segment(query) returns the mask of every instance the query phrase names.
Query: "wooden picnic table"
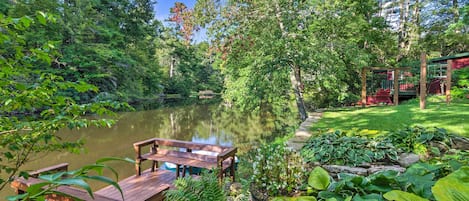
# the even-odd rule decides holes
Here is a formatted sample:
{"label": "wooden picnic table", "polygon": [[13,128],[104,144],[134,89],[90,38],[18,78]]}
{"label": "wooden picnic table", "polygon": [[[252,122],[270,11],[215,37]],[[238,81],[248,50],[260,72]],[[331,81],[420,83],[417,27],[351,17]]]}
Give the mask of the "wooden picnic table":
{"label": "wooden picnic table", "polygon": [[[134,143],[134,147],[136,154],[136,174],[141,175],[141,163],[147,160],[152,161],[152,170],[158,169],[158,162],[167,162],[176,164],[176,177],[180,177],[180,168],[183,167],[182,176],[184,176],[187,168],[189,168],[189,173],[192,174],[191,168],[194,167],[209,169],[219,169],[219,179],[222,180],[225,174],[229,171],[232,182],[235,180],[235,156],[238,148],[209,144],[190,142],[157,138],[153,138]],[[213,152],[213,155],[207,155],[207,154],[192,152],[196,150]],[[142,148],[146,146],[150,146],[150,151],[146,153],[142,154]]]}

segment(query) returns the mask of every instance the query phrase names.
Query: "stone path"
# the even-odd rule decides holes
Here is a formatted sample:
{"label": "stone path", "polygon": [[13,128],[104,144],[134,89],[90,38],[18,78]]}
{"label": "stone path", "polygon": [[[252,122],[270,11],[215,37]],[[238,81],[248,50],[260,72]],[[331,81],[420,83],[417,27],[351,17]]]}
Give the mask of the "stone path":
{"label": "stone path", "polygon": [[319,121],[319,120],[322,116],[323,112],[323,110],[317,110],[314,112],[310,113],[308,117],[305,121],[301,123],[299,128],[295,131],[295,135],[291,138],[288,140],[287,145],[297,151],[301,150],[301,149],[305,144],[307,140],[311,137],[311,134],[310,129],[313,124]]}

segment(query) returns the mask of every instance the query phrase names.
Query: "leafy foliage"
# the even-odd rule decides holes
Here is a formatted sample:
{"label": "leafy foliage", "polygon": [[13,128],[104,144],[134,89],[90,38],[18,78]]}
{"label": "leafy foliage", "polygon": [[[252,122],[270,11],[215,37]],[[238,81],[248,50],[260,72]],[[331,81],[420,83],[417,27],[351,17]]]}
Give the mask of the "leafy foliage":
{"label": "leafy foliage", "polygon": [[305,172],[304,164],[300,156],[294,151],[290,149],[283,143],[275,143],[268,145],[263,145],[247,154],[246,161],[252,165],[251,184],[251,188],[258,190],[271,196],[280,195],[286,195],[298,190],[303,180]]}
{"label": "leafy foliage", "polygon": [[19,168],[28,160],[31,154],[40,152],[68,150],[79,153],[82,143],[81,141],[71,142],[65,142],[55,135],[56,131],[63,128],[79,128],[93,125],[98,126],[111,126],[114,121],[109,119],[87,119],[82,116],[87,114],[112,115],[111,108],[119,108],[126,105],[113,102],[99,102],[87,104],[79,104],[72,98],[64,95],[65,90],[78,94],[89,92],[95,92],[99,89],[94,86],[81,81],[67,81],[60,76],[42,69],[52,63],[54,56],[57,56],[53,43],[35,44],[28,43],[25,36],[32,25],[42,27],[46,23],[52,23],[57,19],[52,15],[38,12],[35,18],[26,16],[18,18],[8,17],[0,14],[0,51],[2,55],[0,59],[0,159],[0,172],[9,175],[0,180],[0,190],[18,173]]}
{"label": "leafy foliage", "polygon": [[355,165],[359,165],[363,163],[369,163],[383,161],[397,161],[398,153],[390,141],[386,140],[381,141],[376,139],[376,140],[369,139],[365,137],[356,136],[355,137],[352,130],[350,133],[338,131],[333,131],[315,136],[312,136],[301,150],[301,154],[306,162],[311,162],[316,161],[322,164]]}
{"label": "leafy foliage", "polygon": [[427,201],[427,199],[422,198],[414,194],[398,190],[394,190],[384,194],[383,197],[387,199],[387,200],[398,201]]}
{"label": "leafy foliage", "polygon": [[[51,58],[51,63],[40,67],[45,71],[58,75],[69,81],[77,82],[81,81],[95,85],[99,91],[88,91],[84,93],[78,93],[72,90],[67,90],[62,93],[80,103],[88,103],[100,98],[107,98],[111,97],[120,101],[135,102],[146,99],[157,99],[164,90],[164,86],[170,86],[175,83],[166,77],[169,73],[169,67],[173,60],[178,67],[174,67],[174,71],[178,72],[176,80],[184,80],[183,84],[188,91],[209,87],[220,92],[222,78],[211,67],[205,53],[208,49],[189,44],[185,47],[183,39],[175,37],[175,32],[169,32],[155,17],[153,9],[155,1],[149,0],[119,0],[111,2],[101,1],[66,2],[55,0],[19,0],[5,8],[6,16],[17,18],[24,16],[34,16],[38,13],[45,13],[56,18],[56,23],[43,25],[48,16],[38,15],[38,23],[32,23],[30,28],[23,35],[28,44],[41,45],[50,42],[62,54]],[[166,42],[168,32],[174,40]],[[213,77],[210,83],[208,77]]]}
{"label": "leafy foliage", "polygon": [[455,98],[466,98],[467,95],[469,95],[469,68],[465,68],[455,71],[453,76],[455,85],[452,87],[451,92],[451,96]]}
{"label": "leafy foliage", "polygon": [[418,125],[413,127],[408,127],[387,133],[376,133],[371,137],[364,135],[360,132],[354,129],[347,131],[328,131],[323,134],[321,130],[315,135],[311,137],[302,149],[301,154],[306,162],[318,162],[322,164],[351,165],[356,166],[363,163],[390,162],[397,161],[399,153],[408,153],[413,152],[420,155],[438,157],[446,151],[450,149],[452,140],[455,135],[442,128],[437,128],[429,129]]}
{"label": "leafy foliage", "polygon": [[399,151],[410,153],[408,152],[413,152],[417,154],[426,155],[431,153],[431,147],[430,142],[436,142],[447,147],[451,147],[451,140],[454,135],[450,133],[446,130],[442,128],[436,128],[430,129],[420,126],[416,126],[412,127],[408,127],[395,131],[389,133],[384,136],[384,140],[387,140],[393,144],[397,148],[401,150]]}
{"label": "leafy foliage", "polygon": [[219,184],[217,175],[216,171],[210,172],[203,172],[199,179],[195,179],[192,177],[188,177],[178,178],[174,183],[177,189],[165,191],[165,195],[167,200],[184,201],[195,201],[204,200],[223,201],[227,199],[223,187]]}
{"label": "leafy foliage", "polygon": [[[442,166],[436,166],[424,163],[419,163],[410,167],[402,174],[391,170],[379,172],[366,177],[342,173],[338,173],[338,180],[332,180],[328,174],[319,167],[315,168],[310,175],[308,184],[316,190],[309,193],[319,200],[326,200],[330,199],[343,200],[361,200],[366,199],[383,200],[385,199],[403,201],[407,199],[414,200],[436,200],[447,200],[436,197],[436,191],[431,188],[444,188],[444,185],[435,185],[436,182],[446,183],[447,178],[451,177],[454,185],[447,185],[449,186],[446,190],[452,190],[454,195],[458,196],[465,193],[464,185],[458,185],[465,180],[466,176],[463,172],[468,170],[457,171],[457,174],[451,174],[445,177],[442,170]],[[320,189],[316,184],[321,183]],[[327,184],[325,187],[321,184]]]}
{"label": "leafy foliage", "polygon": [[469,151],[467,150],[455,150],[451,149],[446,153],[440,156],[434,157],[429,160],[429,163],[436,165],[437,165],[443,166],[445,173],[443,174],[448,174],[457,170],[467,164],[469,164]]}
{"label": "leafy foliage", "polygon": [[436,199],[439,200],[456,201],[469,200],[469,193],[468,195],[469,189],[469,166],[465,166],[441,179],[436,182],[436,184],[432,187],[432,191]]}
{"label": "leafy foliage", "polygon": [[327,172],[327,171],[318,166],[311,171],[311,172],[308,178],[308,185],[315,189],[320,190],[326,190],[330,183],[330,177]]}

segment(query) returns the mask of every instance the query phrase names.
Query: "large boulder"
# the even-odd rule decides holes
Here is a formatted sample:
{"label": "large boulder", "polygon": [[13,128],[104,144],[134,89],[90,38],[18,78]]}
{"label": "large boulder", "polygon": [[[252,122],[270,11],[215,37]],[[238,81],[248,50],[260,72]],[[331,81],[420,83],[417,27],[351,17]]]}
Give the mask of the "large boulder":
{"label": "large boulder", "polygon": [[409,167],[411,165],[420,161],[420,156],[416,154],[412,153],[404,153],[400,155],[399,158],[398,162],[400,166],[405,167]]}

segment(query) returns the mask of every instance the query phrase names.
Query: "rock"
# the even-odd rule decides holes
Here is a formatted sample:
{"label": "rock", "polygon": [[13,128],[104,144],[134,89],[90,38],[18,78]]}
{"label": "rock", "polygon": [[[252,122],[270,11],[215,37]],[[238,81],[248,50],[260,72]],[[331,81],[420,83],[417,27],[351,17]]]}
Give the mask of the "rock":
{"label": "rock", "polygon": [[420,156],[416,154],[412,153],[404,153],[400,155],[399,158],[398,162],[400,166],[404,167],[408,167],[413,164],[419,162],[420,158]]}
{"label": "rock", "polygon": [[464,150],[469,150],[469,139],[462,137],[456,137],[452,139],[452,143],[451,148],[455,149]]}
{"label": "rock", "polygon": [[432,141],[428,144],[432,147],[434,147],[439,148],[437,149],[441,152],[439,153],[445,153],[449,150],[449,146],[448,146],[442,142],[435,141],[437,142]]}
{"label": "rock", "polygon": [[369,163],[363,163],[357,166],[359,167],[366,168],[370,168],[372,165]]}
{"label": "rock", "polygon": [[253,199],[254,200],[263,201],[267,201],[269,197],[266,193],[261,192],[255,189],[251,189],[251,191],[250,192]]}
{"label": "rock", "polygon": [[335,173],[333,174],[340,173],[349,173],[359,175],[366,176],[368,172],[367,169],[358,167],[339,166],[337,165],[323,165],[322,167],[328,171],[330,173]]}
{"label": "rock", "polygon": [[298,152],[299,151],[302,149],[305,144],[306,143],[297,143],[290,141],[288,141],[287,144],[287,146]]}
{"label": "rock", "polygon": [[242,188],[243,188],[241,183],[237,182],[235,182],[231,184],[229,188],[231,196],[232,195],[238,195],[242,193]]}
{"label": "rock", "polygon": [[400,167],[402,166],[394,165],[392,166],[373,166],[368,169],[368,174],[371,174],[382,171],[391,170],[396,171],[401,173],[405,172],[406,168]]}

